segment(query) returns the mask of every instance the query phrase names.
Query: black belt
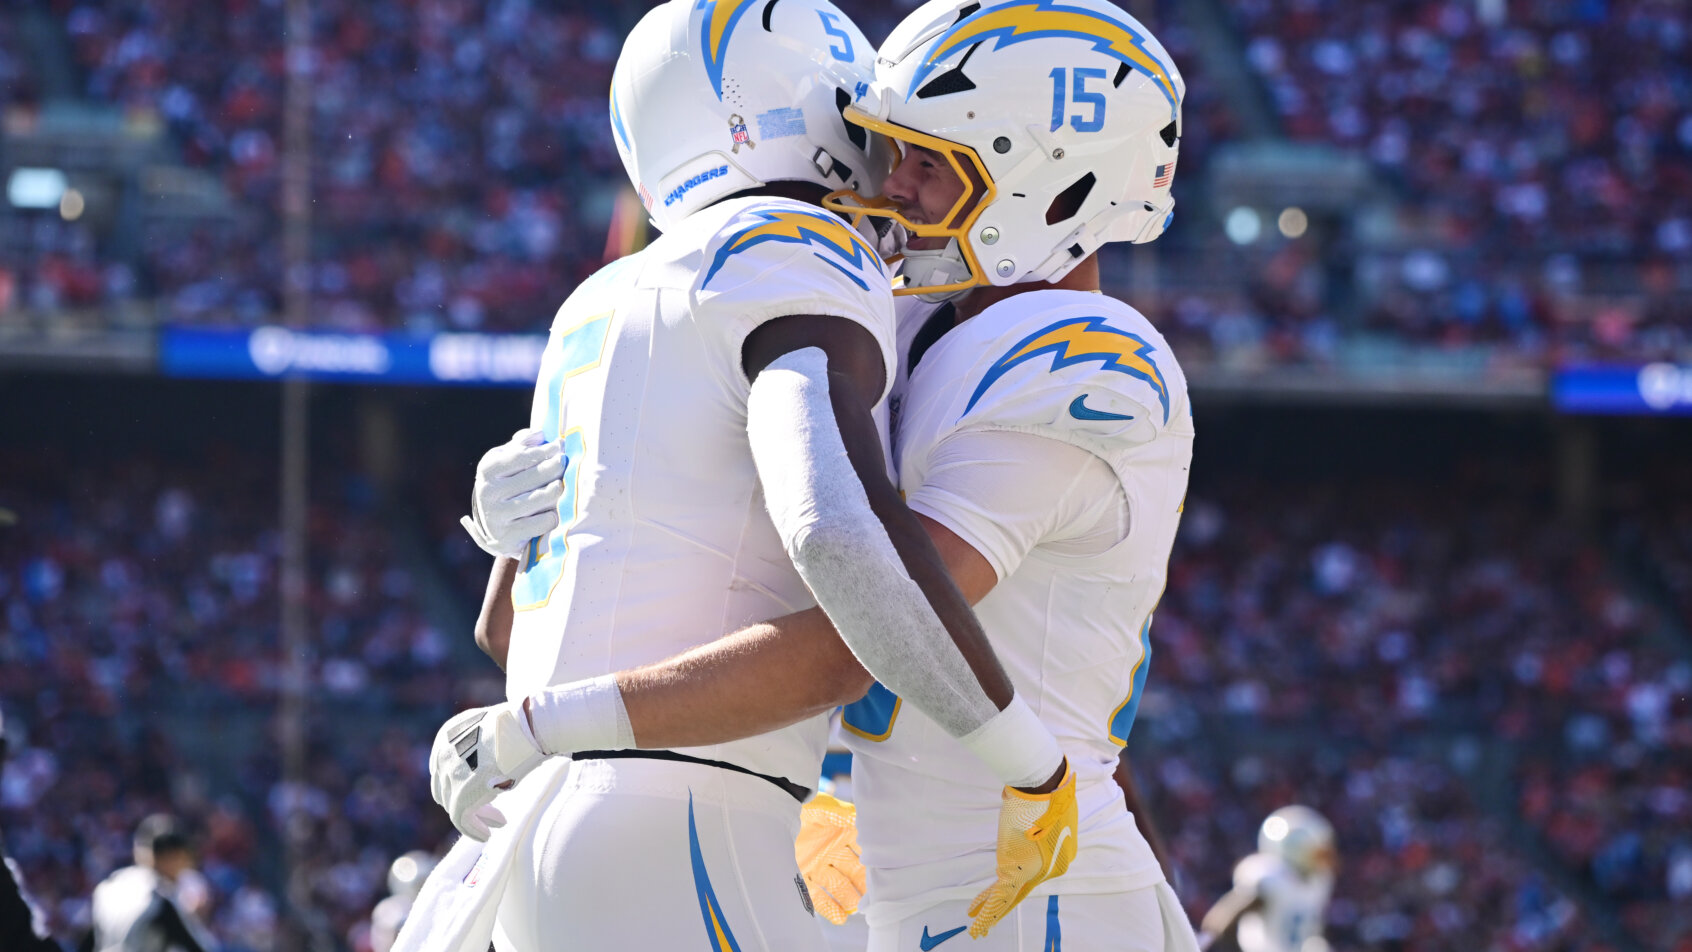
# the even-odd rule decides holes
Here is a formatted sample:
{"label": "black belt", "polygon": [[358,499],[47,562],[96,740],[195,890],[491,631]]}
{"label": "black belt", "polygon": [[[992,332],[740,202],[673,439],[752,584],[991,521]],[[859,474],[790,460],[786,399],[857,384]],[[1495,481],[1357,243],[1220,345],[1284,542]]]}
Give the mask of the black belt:
{"label": "black belt", "polygon": [[620,750],[601,750],[579,751],[572,755],[573,760],[650,759],[689,763],[725,769],[758,778],[773,784],[802,804],[813,791],[785,778],[760,773],[732,763],[696,757],[665,749],[624,749]]}

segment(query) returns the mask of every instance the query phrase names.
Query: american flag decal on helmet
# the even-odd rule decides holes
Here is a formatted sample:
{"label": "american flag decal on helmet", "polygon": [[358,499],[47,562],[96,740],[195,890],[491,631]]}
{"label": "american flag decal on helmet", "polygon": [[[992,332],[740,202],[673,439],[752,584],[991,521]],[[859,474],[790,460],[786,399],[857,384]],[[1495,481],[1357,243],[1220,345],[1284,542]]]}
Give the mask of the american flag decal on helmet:
{"label": "american flag decal on helmet", "polygon": [[1154,172],[1153,188],[1160,188],[1168,186],[1171,182],[1176,163],[1172,160],[1170,163],[1157,165]]}

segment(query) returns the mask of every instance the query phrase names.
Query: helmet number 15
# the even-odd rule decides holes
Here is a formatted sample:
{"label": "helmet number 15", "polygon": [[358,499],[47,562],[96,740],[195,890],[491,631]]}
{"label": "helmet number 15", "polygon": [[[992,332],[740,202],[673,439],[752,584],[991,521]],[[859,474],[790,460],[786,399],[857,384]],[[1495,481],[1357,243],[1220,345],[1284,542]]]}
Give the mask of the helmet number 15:
{"label": "helmet number 15", "polygon": [[1101,130],[1104,123],[1106,100],[1102,92],[1088,92],[1085,83],[1089,78],[1102,80],[1108,75],[1105,69],[1077,67],[1073,69],[1073,85],[1067,83],[1069,70],[1060,66],[1049,73],[1053,81],[1053,101],[1050,131],[1056,132],[1063,124],[1068,102],[1073,102],[1077,107],[1086,106],[1091,107],[1091,116],[1084,118],[1079,113],[1068,116],[1069,124],[1078,132],[1096,132]]}

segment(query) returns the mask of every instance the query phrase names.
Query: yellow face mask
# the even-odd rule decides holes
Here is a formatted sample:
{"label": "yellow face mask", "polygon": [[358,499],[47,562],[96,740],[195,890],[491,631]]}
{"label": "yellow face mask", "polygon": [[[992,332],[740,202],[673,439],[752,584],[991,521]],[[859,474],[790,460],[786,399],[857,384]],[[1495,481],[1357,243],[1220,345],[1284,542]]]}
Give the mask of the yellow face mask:
{"label": "yellow face mask", "polygon": [[[948,284],[931,286],[895,286],[895,295],[928,294],[947,294],[990,283],[970,242],[969,233],[977,219],[996,196],[994,184],[978,154],[969,147],[874,117],[856,106],[848,106],[842,111],[845,120],[891,140],[898,145],[901,160],[907,145],[923,148],[941,156],[964,185],[961,194],[939,223],[921,224],[910,221],[892,202],[881,196],[866,198],[851,190],[834,191],[824,198],[824,207],[847,217],[856,228],[865,218],[880,218],[901,226],[908,236],[955,239],[968,271],[968,278]],[[887,259],[890,264],[905,257],[900,254]]]}

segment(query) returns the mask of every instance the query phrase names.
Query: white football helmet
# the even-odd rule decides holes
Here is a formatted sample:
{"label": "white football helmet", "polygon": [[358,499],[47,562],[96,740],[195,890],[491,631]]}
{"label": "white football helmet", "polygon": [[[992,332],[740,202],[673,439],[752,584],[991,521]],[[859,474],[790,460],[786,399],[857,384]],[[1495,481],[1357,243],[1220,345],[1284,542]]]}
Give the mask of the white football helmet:
{"label": "white football helmet", "polygon": [[397,896],[415,897],[420,891],[425,881],[434,868],[437,862],[433,855],[425,851],[418,850],[409,852],[395,859],[390,866],[388,877],[388,887],[391,894]]}
{"label": "white football helmet", "polygon": [[1311,808],[1294,805],[1275,810],[1263,823],[1258,834],[1258,850],[1262,853],[1277,856],[1296,870],[1306,875],[1334,867],[1334,829],[1323,816]]}
{"label": "white football helmet", "polygon": [[851,19],[827,0],[671,0],[649,11],[628,36],[614,71],[610,103],[612,133],[626,170],[656,226],[663,230],[722,197],[773,181],[806,181],[831,189],[877,190],[893,159],[890,144],[843,119],[841,110],[866,91],[873,76],[874,49]]}
{"label": "white football helmet", "polygon": [[1164,47],[1138,21],[1107,0],[931,0],[906,17],[881,47],[871,93],[845,111],[847,119],[898,141],[939,152],[966,186],[944,223],[915,224],[887,201],[839,191],[824,203],[834,211],[896,222],[907,236],[951,238],[945,249],[925,251],[901,247],[905,286],[896,292],[942,301],[979,285],[1058,280],[1105,242],[1148,242],[1161,235],[1172,217],[1171,185],[1179,144],[1184,81]]}

